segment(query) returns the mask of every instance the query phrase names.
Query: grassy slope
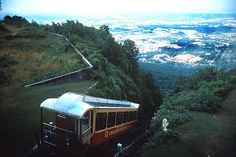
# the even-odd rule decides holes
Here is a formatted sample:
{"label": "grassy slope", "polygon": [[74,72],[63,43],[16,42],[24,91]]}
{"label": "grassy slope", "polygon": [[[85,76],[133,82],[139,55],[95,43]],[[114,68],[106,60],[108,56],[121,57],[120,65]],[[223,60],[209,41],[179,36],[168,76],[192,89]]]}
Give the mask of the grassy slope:
{"label": "grassy slope", "polygon": [[209,156],[220,157],[224,156],[231,157],[235,157],[236,155],[236,104],[236,92],[234,89],[224,103],[221,111],[217,115],[212,115],[207,113],[197,112],[193,112],[194,120],[190,122],[178,127],[177,130],[180,133],[181,137],[179,142],[171,144],[161,145],[158,146],[153,150],[147,153],[145,156],[152,157],[174,157],[172,156],[178,157],[189,156],[193,157],[206,156],[211,155]]}
{"label": "grassy slope", "polygon": [[13,26],[9,26],[5,25],[5,27],[10,30],[7,34],[5,33],[0,34],[0,57],[4,56],[12,59],[17,62],[15,65],[11,65],[7,67],[4,67],[4,70],[7,71],[7,76],[9,77],[9,81],[11,85],[18,85],[30,83],[42,80],[51,77],[67,73],[81,68],[87,65],[82,61],[81,57],[76,54],[68,45],[64,38],[60,37],[44,32],[40,30],[46,37],[37,37],[37,31],[40,31],[35,28],[17,28]]}
{"label": "grassy slope", "polygon": [[40,115],[40,111],[39,106],[41,102],[47,98],[52,97],[57,97],[66,92],[78,92],[82,93],[93,83],[89,81],[82,81],[80,82],[76,82],[68,83],[60,85],[48,86],[44,86],[28,88],[20,88],[6,87],[1,89],[0,94],[0,122],[1,126],[0,131],[0,141],[1,149],[0,154],[4,154],[9,153],[8,156],[17,154],[21,154],[28,150],[35,144],[35,140],[33,136],[39,129]]}

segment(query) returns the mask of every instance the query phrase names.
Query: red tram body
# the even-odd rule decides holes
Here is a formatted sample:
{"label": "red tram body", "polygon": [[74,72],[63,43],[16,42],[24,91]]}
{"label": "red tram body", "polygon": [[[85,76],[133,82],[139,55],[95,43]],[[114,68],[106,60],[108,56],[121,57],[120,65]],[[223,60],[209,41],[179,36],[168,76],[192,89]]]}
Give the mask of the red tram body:
{"label": "red tram body", "polygon": [[69,151],[74,151],[79,150],[90,147],[94,147],[105,143],[125,133],[135,127],[137,120],[139,104],[127,101],[121,101],[101,98],[84,95],[80,94],[72,93],[66,93],[58,98],[50,98],[41,103],[40,107],[41,109],[41,142],[46,145],[54,146],[59,148],[63,148]]}

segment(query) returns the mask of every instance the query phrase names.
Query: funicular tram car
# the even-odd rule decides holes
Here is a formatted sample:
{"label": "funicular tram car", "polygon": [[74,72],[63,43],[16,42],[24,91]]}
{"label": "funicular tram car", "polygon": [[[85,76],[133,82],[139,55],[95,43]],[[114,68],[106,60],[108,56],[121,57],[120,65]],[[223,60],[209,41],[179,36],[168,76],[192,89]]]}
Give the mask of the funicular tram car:
{"label": "funicular tram car", "polygon": [[43,145],[48,145],[56,147],[65,149],[69,151],[75,151],[83,149],[90,147],[94,147],[105,143],[123,134],[135,126],[137,120],[139,104],[127,101],[121,101],[101,98],[84,95],[80,94],[72,93],[66,93],[58,98],[49,98],[42,102],[40,106],[41,110],[41,141]]}

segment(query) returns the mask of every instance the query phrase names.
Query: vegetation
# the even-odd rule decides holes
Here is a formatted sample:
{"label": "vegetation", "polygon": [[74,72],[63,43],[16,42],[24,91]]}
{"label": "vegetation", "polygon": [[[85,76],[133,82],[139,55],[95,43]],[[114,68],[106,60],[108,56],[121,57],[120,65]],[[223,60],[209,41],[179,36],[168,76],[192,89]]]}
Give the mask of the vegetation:
{"label": "vegetation", "polygon": [[21,27],[25,25],[28,25],[29,23],[25,18],[18,16],[14,16],[12,17],[7,15],[7,16],[4,17],[3,22],[6,24],[13,26]]}
{"label": "vegetation", "polygon": [[[178,133],[176,138],[178,139],[173,142],[169,142],[154,144],[150,142],[144,145],[145,147],[142,148],[142,156],[149,157],[174,157],[172,156],[178,157],[189,156],[193,157],[206,156],[223,156],[234,157],[236,154],[235,147],[236,142],[235,135],[236,135],[235,131],[236,127],[235,123],[236,119],[236,109],[235,105],[236,97],[236,91],[234,90],[227,98],[224,102],[222,106],[221,111],[216,114],[211,114],[204,112],[191,112],[193,119],[187,123],[180,125],[176,126],[173,130]],[[139,156],[140,152],[139,152],[133,156]],[[150,141],[155,141],[153,137]],[[152,144],[152,146],[147,146]]]}
{"label": "vegetation", "polygon": [[[2,76],[0,81],[0,85],[13,86],[21,86],[25,84],[34,82],[38,81],[63,74],[79,69],[86,66],[82,60],[76,53],[69,49],[67,49],[68,43],[61,37],[56,36],[46,32],[42,29],[35,26],[27,22],[22,18],[15,17],[15,18],[5,17],[1,24],[2,28],[9,30],[8,33],[2,32],[2,35],[0,35],[0,64],[1,68],[0,75]],[[19,19],[22,19],[23,26],[20,25]],[[22,27],[15,27],[15,25],[19,25]],[[10,24],[14,25],[6,25],[5,23]],[[16,24],[14,24],[16,20]]]}
{"label": "vegetation", "polygon": [[163,63],[147,63],[139,62],[139,65],[142,70],[152,74],[155,81],[158,85],[163,95],[167,95],[171,93],[175,88],[175,82],[182,76],[190,75],[191,74],[197,71],[197,69],[196,67],[192,67],[186,66],[176,63],[165,63],[165,66],[163,66]]}
{"label": "vegetation", "polygon": [[[236,74],[234,70],[226,72],[217,70],[211,67],[206,67],[191,75],[183,77],[176,82],[176,87],[175,91],[169,96],[165,98],[159,109],[154,115],[151,124],[152,128],[155,132],[153,137],[149,141],[143,148],[143,152],[148,152],[152,149],[149,149],[157,146],[155,145],[165,144],[166,138],[170,141],[174,141],[180,138],[178,135],[178,129],[179,125],[191,120],[196,121],[196,112],[204,112],[212,114],[216,114],[220,111],[222,107],[223,101],[229,93],[231,91],[236,88],[236,84],[235,80]],[[163,132],[162,125],[162,121],[165,117],[169,123],[169,130],[167,133]],[[199,114],[202,115],[207,115],[205,114]]]}
{"label": "vegetation", "polygon": [[[1,127],[0,132],[2,136],[0,141],[1,145],[12,145],[17,153],[28,150],[33,144],[33,136],[29,136],[28,129],[35,133],[39,126],[39,104],[45,99],[49,97],[56,97],[68,91],[81,92],[87,91],[88,87],[92,85],[92,81],[87,81],[65,82],[60,85],[53,85],[41,86],[33,88],[22,88],[22,85],[73,71],[86,66],[79,56],[75,53],[71,47],[63,38],[59,37],[51,33],[57,33],[65,35],[81,52],[91,63],[94,67],[87,75],[87,79],[98,82],[96,86],[88,92],[91,95],[115,99],[134,101],[141,104],[139,119],[144,120],[151,120],[151,126],[154,131],[154,136],[142,147],[143,156],[154,156],[155,153],[159,152],[158,156],[168,156],[164,153],[168,153],[172,156],[178,154],[176,152],[180,151],[181,156],[203,156],[206,150],[211,152],[215,152],[221,156],[235,156],[231,154],[219,153],[221,149],[224,153],[234,147],[235,140],[230,139],[235,135],[235,119],[235,107],[232,102],[222,105],[229,92],[236,88],[236,74],[235,70],[225,72],[208,67],[200,70],[188,76],[183,77],[176,82],[174,91],[162,101],[159,87],[156,84],[152,74],[148,74],[141,71],[137,62],[138,49],[133,41],[127,39],[122,43],[117,43],[110,33],[108,26],[102,25],[99,29],[85,26],[77,21],[67,21],[64,23],[52,23],[52,25],[39,25],[34,21],[30,23],[21,17],[16,16],[12,17],[8,16],[1,21],[0,28],[0,84],[1,88],[0,93],[0,121]],[[170,76],[160,73],[154,77],[159,77],[163,80],[169,80],[163,82],[169,89],[173,87],[168,81],[173,81],[174,74]],[[223,144],[216,145],[217,151],[212,151],[215,137],[220,144],[219,136],[223,138]],[[164,118],[168,120],[169,124],[167,132],[164,132],[161,125]],[[213,135],[212,139],[206,138],[211,143],[204,143],[200,136],[209,137]],[[143,69],[150,69],[149,65],[141,65]],[[224,143],[230,148],[221,148]],[[178,145],[190,151],[179,149]],[[4,150],[9,152],[9,146]],[[158,151],[152,148],[158,148]],[[230,116],[226,117],[229,112]],[[24,145],[21,141],[25,141]],[[200,147],[204,144],[204,148]],[[11,155],[15,155],[13,151]]]}
{"label": "vegetation", "polygon": [[99,96],[107,98],[126,100],[134,101],[140,103],[141,105],[142,114],[141,119],[149,119],[153,116],[153,111],[157,109],[161,101],[160,91],[153,78],[151,74],[146,74],[139,70],[137,59],[138,50],[134,42],[130,40],[125,40],[122,44],[117,43],[110,33],[109,31],[109,27],[105,25],[100,26],[100,28],[96,29],[92,27],[88,27],[83,25],[77,21],[69,21],[69,20],[64,23],[60,24],[59,23],[50,25],[42,26],[44,30],[56,33],[62,34],[69,38],[73,43],[91,63],[94,67],[93,71],[90,74],[92,78],[96,79],[99,82],[90,94],[95,96]]}
{"label": "vegetation", "polygon": [[[69,91],[82,93],[88,90],[90,95],[99,96],[107,98],[127,100],[134,101],[141,104],[141,114],[140,119],[145,120],[150,120],[153,114],[153,111],[157,109],[161,101],[159,88],[155,83],[152,75],[146,74],[140,70],[137,61],[138,50],[133,41],[127,40],[121,44],[117,43],[109,32],[109,27],[104,25],[97,29],[85,26],[77,21],[67,21],[67,23],[47,25],[39,25],[34,21],[30,23],[21,17],[15,16],[6,16],[0,23],[0,64],[1,68],[0,73],[0,122],[1,126],[0,130],[1,140],[0,142],[2,147],[1,154],[8,152],[8,156],[15,156],[27,151],[32,147],[35,142],[33,135],[39,129],[39,104],[48,97],[57,97],[64,93]],[[23,85],[55,76],[63,74],[85,67],[86,65],[78,55],[73,50],[69,44],[61,37],[56,36],[53,32],[65,35],[81,52],[92,64],[95,67],[87,73],[87,79],[92,80],[98,83],[91,91],[87,88],[92,85],[92,81],[83,81],[79,80],[72,82],[63,81],[60,85],[56,84],[40,86],[31,88],[23,88]]]}

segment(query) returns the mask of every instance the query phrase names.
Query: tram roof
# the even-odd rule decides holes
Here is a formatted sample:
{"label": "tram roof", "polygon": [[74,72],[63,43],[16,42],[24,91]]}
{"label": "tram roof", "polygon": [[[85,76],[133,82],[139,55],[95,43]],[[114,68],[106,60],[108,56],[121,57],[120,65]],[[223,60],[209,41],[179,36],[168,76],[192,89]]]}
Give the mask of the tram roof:
{"label": "tram roof", "polygon": [[137,109],[139,106],[139,104],[133,102],[121,100],[116,100],[94,97],[86,95],[74,93],[69,92],[62,95],[58,98],[51,98],[47,99],[41,103],[40,107],[43,108],[57,112],[69,115],[78,117],[82,117],[86,112],[87,111],[92,109],[107,108],[120,108],[133,109]]}

